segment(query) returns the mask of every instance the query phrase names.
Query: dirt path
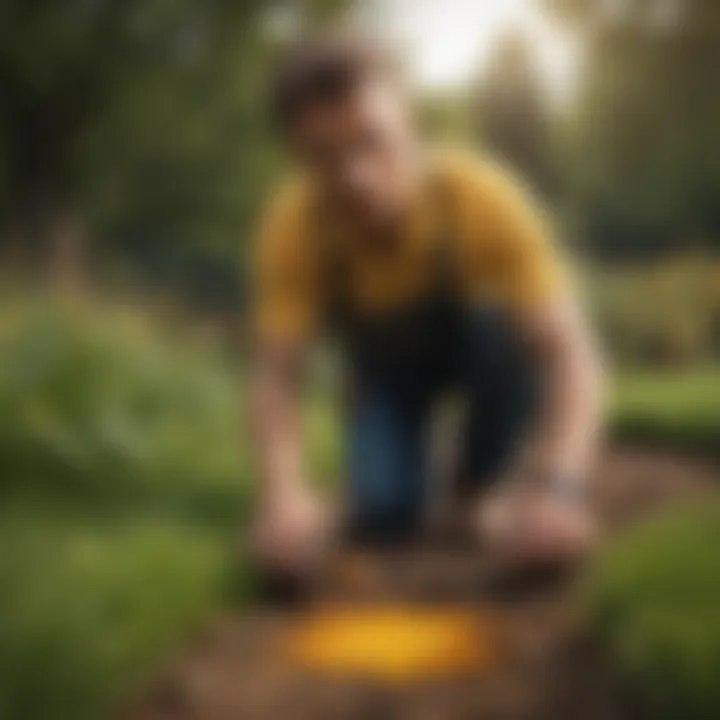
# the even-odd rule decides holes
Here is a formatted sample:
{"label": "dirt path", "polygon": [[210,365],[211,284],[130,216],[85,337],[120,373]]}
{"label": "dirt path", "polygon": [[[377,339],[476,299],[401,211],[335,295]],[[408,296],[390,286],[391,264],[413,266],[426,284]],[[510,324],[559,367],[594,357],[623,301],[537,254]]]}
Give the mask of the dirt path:
{"label": "dirt path", "polygon": [[[486,566],[468,549],[430,546],[411,552],[398,551],[375,561],[367,597],[351,599],[371,601],[379,599],[468,602],[481,607],[491,620],[502,650],[491,670],[417,684],[391,685],[348,679],[331,679],[302,671],[278,658],[278,642],[303,616],[259,609],[221,620],[188,645],[187,652],[153,682],[136,707],[123,717],[133,720],[469,720],[621,720],[626,717],[616,703],[601,662],[586,637],[571,583],[564,582],[500,593],[486,582]],[[599,468],[599,505],[610,533],[667,505],[699,493],[713,492],[718,478],[717,468],[682,457],[648,452],[617,451],[608,455]],[[347,586],[330,583],[319,592],[322,600],[348,596]]]}

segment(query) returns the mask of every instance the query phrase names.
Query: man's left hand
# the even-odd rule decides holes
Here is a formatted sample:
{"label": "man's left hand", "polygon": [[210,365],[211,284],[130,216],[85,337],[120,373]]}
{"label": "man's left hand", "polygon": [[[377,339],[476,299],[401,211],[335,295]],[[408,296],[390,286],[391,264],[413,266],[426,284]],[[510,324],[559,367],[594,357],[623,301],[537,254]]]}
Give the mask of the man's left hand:
{"label": "man's left hand", "polygon": [[587,502],[569,497],[553,488],[524,488],[503,493],[485,502],[479,512],[477,528],[481,537],[491,549],[513,564],[522,566],[575,564],[588,555],[596,544],[599,530],[595,514]]}

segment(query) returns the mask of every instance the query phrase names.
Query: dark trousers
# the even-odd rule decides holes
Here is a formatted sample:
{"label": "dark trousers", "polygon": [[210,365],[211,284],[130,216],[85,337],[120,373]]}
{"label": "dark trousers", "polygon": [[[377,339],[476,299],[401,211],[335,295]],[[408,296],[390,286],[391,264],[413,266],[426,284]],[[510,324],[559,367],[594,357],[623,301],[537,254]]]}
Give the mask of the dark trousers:
{"label": "dark trousers", "polygon": [[474,310],[461,319],[449,333],[447,327],[438,329],[435,342],[425,343],[421,358],[415,355],[385,368],[382,363],[367,363],[358,372],[358,392],[352,407],[349,428],[349,461],[352,528],[355,535],[368,538],[405,535],[413,531],[422,515],[428,493],[428,432],[435,407],[447,393],[455,392],[468,404],[460,447],[458,491],[473,493],[501,474],[511,460],[527,430],[537,407],[538,381],[531,357],[519,341],[513,324],[498,311]]}

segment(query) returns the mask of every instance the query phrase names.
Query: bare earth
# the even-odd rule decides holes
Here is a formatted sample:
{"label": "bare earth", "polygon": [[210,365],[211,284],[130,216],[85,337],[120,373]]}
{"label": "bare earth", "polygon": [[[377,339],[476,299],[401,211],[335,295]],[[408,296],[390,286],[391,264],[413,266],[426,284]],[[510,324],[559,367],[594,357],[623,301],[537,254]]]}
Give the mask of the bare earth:
{"label": "bare earth", "polygon": [[[575,595],[577,584],[567,580],[513,587],[501,587],[490,580],[492,559],[478,556],[478,550],[429,542],[425,546],[383,554],[350,578],[333,572],[316,589],[315,603],[337,600],[372,602],[381,599],[470,604],[482,607],[491,619],[497,647],[494,667],[458,677],[439,678],[419,684],[387,684],[354,678],[330,678],[292,667],[277,651],[278,643],[303,616],[302,609],[293,612],[259,608],[243,611],[236,617],[222,618],[188,643],[187,649],[154,679],[121,718],[129,720],[469,720],[619,720],[631,717],[617,702],[601,658],[587,634]],[[598,503],[609,534],[672,503],[717,490],[718,467],[677,455],[621,450],[609,453],[599,469]]]}

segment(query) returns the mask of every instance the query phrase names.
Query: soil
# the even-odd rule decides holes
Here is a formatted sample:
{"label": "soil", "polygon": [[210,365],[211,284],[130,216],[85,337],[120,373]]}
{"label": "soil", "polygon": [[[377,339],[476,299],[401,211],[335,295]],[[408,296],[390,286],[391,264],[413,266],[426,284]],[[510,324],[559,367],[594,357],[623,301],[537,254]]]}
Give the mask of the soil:
{"label": "soil", "polygon": [[[342,561],[317,584],[310,602],[314,607],[328,601],[344,600],[359,603],[399,600],[421,603],[460,603],[481,609],[492,621],[498,653],[492,668],[422,682],[390,683],[312,673],[292,665],[277,652],[278,644],[306,614],[307,608],[274,608],[260,604],[233,617],[221,618],[189,642],[185,651],[151,681],[134,706],[120,716],[129,720],[469,720],[624,720],[634,717],[619,701],[603,658],[592,642],[577,598],[578,576],[498,584],[492,574],[492,558],[481,557],[476,550],[436,539],[363,558],[363,566]],[[717,490],[718,467],[685,457],[655,452],[618,450],[608,453],[597,470],[598,505],[608,535],[673,503]]]}

